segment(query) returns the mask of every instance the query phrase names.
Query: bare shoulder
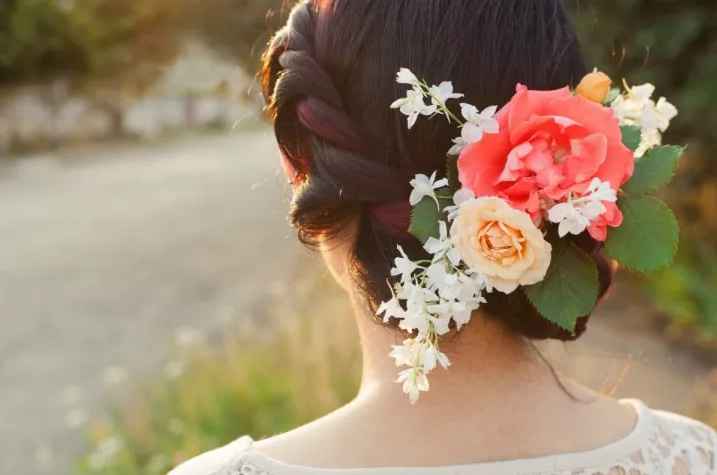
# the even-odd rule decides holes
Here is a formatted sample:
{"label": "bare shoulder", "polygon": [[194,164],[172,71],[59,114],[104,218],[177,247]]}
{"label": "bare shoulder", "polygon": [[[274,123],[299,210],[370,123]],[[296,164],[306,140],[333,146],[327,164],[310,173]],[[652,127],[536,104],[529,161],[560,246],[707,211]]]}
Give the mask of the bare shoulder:
{"label": "bare shoulder", "polygon": [[206,452],[186,461],[172,470],[168,475],[214,475],[240,458],[243,454],[247,452],[251,446],[252,442],[249,437],[242,437],[222,447]]}

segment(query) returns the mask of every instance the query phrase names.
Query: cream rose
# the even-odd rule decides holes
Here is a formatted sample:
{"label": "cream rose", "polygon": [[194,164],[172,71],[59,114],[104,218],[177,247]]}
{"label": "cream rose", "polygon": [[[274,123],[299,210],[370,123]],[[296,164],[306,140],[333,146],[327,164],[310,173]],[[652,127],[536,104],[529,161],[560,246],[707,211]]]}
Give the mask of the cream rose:
{"label": "cream rose", "polygon": [[505,293],[511,293],[520,285],[531,285],[543,280],[550,264],[552,247],[544,238],[542,233],[535,225],[528,214],[512,207],[505,201],[496,197],[482,197],[464,202],[460,206],[457,217],[451,226],[451,238],[465,263],[471,269],[484,275],[495,289]]}

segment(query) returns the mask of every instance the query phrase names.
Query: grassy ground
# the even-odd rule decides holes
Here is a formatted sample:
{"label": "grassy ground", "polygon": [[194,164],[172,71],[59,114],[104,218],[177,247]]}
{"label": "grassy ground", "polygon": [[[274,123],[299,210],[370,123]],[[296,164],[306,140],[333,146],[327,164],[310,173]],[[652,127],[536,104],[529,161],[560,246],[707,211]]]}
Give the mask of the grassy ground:
{"label": "grassy ground", "polygon": [[[337,291],[325,292],[332,285],[327,277],[320,274],[301,280],[292,291],[292,296],[275,306],[270,317],[272,325],[248,322],[221,341],[177,354],[173,369],[160,380],[141,385],[132,397],[107,417],[92,424],[89,436],[92,450],[79,462],[76,473],[103,475],[163,475],[172,467],[191,456],[226,443],[242,435],[261,437],[284,431],[319,417],[351,399],[357,390],[360,362],[355,331],[346,313],[347,308]],[[316,303],[322,302],[318,311]]]}

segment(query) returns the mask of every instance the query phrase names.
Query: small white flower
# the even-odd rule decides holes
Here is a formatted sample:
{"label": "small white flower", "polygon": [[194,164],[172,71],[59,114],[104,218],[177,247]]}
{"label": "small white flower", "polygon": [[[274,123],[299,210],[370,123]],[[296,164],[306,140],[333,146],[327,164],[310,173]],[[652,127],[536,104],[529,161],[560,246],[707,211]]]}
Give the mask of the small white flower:
{"label": "small white flower", "polygon": [[671,120],[677,116],[678,110],[662,96],[656,104],[651,98],[656,88],[651,84],[648,83],[630,87],[625,94],[617,96],[610,105],[615,115],[619,120],[621,125],[640,126],[642,138],[639,148],[635,152],[635,156],[639,158],[649,149],[662,143],[661,134],[667,130]]}
{"label": "small white flower", "polygon": [[563,237],[568,234],[578,235],[585,231],[591,222],[607,211],[603,202],[617,202],[617,193],[611,186],[609,182],[603,182],[598,178],[594,178],[586,190],[584,195],[579,198],[574,198],[569,195],[568,201],[557,204],[548,211],[548,220],[559,225],[558,230],[559,237]]}
{"label": "small white flower", "polygon": [[591,200],[595,200],[613,202],[617,202],[617,194],[609,182],[603,181],[596,177],[590,183],[586,191],[586,193]]}
{"label": "small white flower", "polygon": [[448,215],[448,220],[453,221],[458,214],[461,205],[471,200],[475,199],[475,195],[470,189],[466,188],[462,188],[454,193],[453,199],[454,205],[444,208],[444,210]]}
{"label": "small white flower", "polygon": [[400,245],[396,247],[399,249],[400,257],[395,258],[394,262],[394,266],[391,270],[391,275],[395,277],[397,276],[401,276],[401,281],[403,282],[410,281],[413,273],[418,267],[406,254],[402,247]]}
{"label": "small white flower", "polygon": [[466,146],[482,140],[484,134],[495,134],[499,132],[499,126],[498,122],[495,118],[497,106],[489,106],[480,112],[475,106],[465,103],[461,103],[461,111],[466,122],[461,130],[461,135],[462,141]]}
{"label": "small white flower", "polygon": [[397,72],[396,82],[400,84],[406,84],[412,86],[419,86],[419,81],[415,74],[409,69],[404,67],[400,69],[398,73]]}
{"label": "small white flower", "polygon": [[399,109],[401,113],[407,116],[408,124],[408,128],[411,129],[415,124],[419,115],[430,116],[437,112],[437,105],[429,105],[425,103],[425,95],[422,89],[418,86],[414,86],[413,89],[408,90],[405,97],[397,100],[392,103],[390,107],[393,109]]}
{"label": "small white flower", "polygon": [[429,89],[429,93],[433,104],[439,107],[443,108],[446,106],[446,102],[451,99],[457,99],[463,97],[464,95],[460,93],[455,93],[453,84],[449,81],[445,81],[436,86],[431,86]]}
{"label": "small white flower", "polygon": [[453,139],[453,144],[447,153],[448,156],[453,156],[460,155],[463,150],[468,144],[462,137],[457,137]]}
{"label": "small white flower", "polygon": [[435,368],[438,365],[442,366],[445,370],[447,368],[451,365],[449,358],[436,347],[433,345],[429,345],[424,347],[424,371],[428,372]]}
{"label": "small white flower", "polygon": [[433,255],[433,261],[435,262],[447,257],[451,264],[456,268],[460,263],[460,256],[455,249],[449,237],[447,224],[443,221],[439,221],[439,238],[429,237],[424,245],[424,249],[429,253]]}
{"label": "small white flower", "polygon": [[424,372],[416,368],[410,368],[400,372],[397,381],[398,382],[403,384],[402,388],[404,393],[409,396],[409,400],[413,405],[419,400],[420,392],[426,392],[430,388],[428,380]]}
{"label": "small white flower", "polygon": [[568,202],[560,203],[552,207],[548,213],[548,219],[554,223],[559,223],[558,233],[561,238],[568,234],[579,235],[589,226],[590,220],[585,217],[572,202]]}
{"label": "small white flower", "polygon": [[391,318],[403,319],[406,315],[405,311],[396,297],[393,297],[392,299],[386,302],[382,302],[377,311],[377,315],[379,316],[383,315],[383,319],[384,323],[388,323]]}
{"label": "small white flower", "polygon": [[410,181],[410,184],[413,188],[409,198],[410,205],[413,206],[417,205],[423,198],[427,196],[433,199],[438,206],[438,201],[434,191],[448,185],[448,179],[444,178],[436,181],[436,171],[429,177],[423,174],[417,174],[414,179]]}

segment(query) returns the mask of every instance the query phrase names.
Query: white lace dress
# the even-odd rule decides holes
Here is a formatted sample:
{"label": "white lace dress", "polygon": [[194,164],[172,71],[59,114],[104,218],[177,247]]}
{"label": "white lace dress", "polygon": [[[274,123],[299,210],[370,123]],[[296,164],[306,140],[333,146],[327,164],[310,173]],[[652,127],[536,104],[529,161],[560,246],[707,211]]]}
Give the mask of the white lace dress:
{"label": "white lace dress", "polygon": [[639,401],[625,399],[623,402],[634,406],[638,414],[638,422],[630,434],[616,442],[594,450],[528,459],[449,466],[431,467],[329,469],[290,465],[269,458],[254,451],[252,438],[243,437],[221,448],[208,452],[186,462],[172,471],[171,475],[418,475],[717,475],[715,456],[717,449],[717,433],[699,422],[675,414],[649,409]]}

